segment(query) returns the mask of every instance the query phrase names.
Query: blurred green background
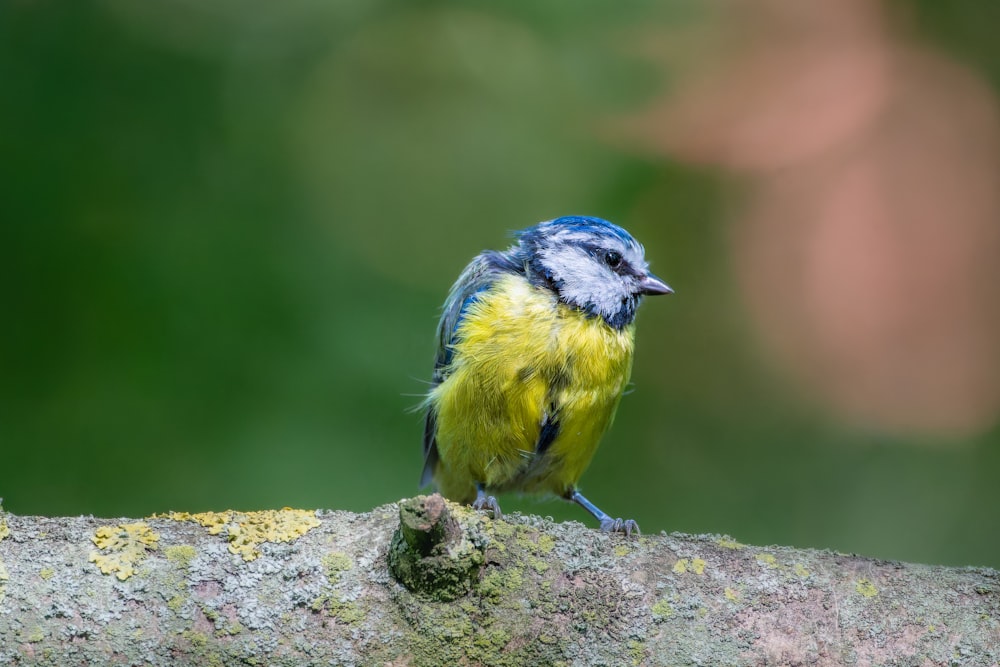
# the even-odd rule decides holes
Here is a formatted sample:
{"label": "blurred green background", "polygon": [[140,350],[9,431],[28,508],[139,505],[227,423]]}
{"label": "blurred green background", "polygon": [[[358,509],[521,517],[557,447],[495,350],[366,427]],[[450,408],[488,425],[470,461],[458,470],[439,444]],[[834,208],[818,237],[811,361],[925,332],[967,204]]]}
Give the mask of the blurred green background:
{"label": "blurred green background", "polygon": [[[619,125],[671,91],[679,74],[648,54],[649,35],[712,22],[719,6],[694,2],[577,3],[338,2],[13,2],[0,4],[0,490],[6,510],[22,514],[134,516],[170,510],[324,507],[361,511],[417,493],[422,417],[412,412],[430,375],[437,315],[449,286],[475,252],[509,244],[509,231],[568,213],[600,215],[624,225],[644,243],[654,271],[677,289],[675,296],[645,302],[639,317],[634,384],[581,487],[607,512],[637,519],[644,531],[725,532],[746,543],[821,547],[894,559],[1000,567],[1000,434],[995,419],[955,432],[881,428],[841,418],[772,360],[755,332],[734,271],[729,227],[746,185],[723,167],[651,149]],[[891,3],[911,33],[995,86],[1000,82],[999,13],[978,2]],[[581,511],[560,501],[504,497],[503,507],[593,523]]]}

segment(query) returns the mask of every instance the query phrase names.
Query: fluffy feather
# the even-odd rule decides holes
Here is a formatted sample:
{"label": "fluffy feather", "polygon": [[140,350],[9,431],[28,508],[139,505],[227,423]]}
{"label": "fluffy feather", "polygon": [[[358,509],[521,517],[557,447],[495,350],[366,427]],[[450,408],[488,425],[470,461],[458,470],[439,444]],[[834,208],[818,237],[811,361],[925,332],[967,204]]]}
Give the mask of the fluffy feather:
{"label": "fluffy feather", "polygon": [[[633,345],[633,327],[617,330],[558,301],[550,291],[531,286],[524,277],[507,273],[470,305],[456,331],[452,362],[447,368],[446,378],[431,391],[428,401],[437,426],[434,431],[438,460],[433,476],[444,496],[469,503],[476,497],[476,482],[496,491],[512,489],[565,495],[581,477],[612,417],[630,374]],[[552,416],[559,430],[540,456],[535,455],[543,424]]]}
{"label": "fluffy feather", "polygon": [[[441,318],[433,387],[426,400],[424,484],[432,479],[446,497],[470,503],[484,490],[546,492],[574,499],[603,521],[610,520],[574,490],[612,419],[631,372],[635,311],[643,294],[667,294],[670,288],[649,273],[642,247],[623,229],[599,218],[569,217],[542,223],[517,234],[518,243],[504,252],[486,251],[469,263],[451,290]],[[612,528],[630,530],[635,523],[617,521]]]}

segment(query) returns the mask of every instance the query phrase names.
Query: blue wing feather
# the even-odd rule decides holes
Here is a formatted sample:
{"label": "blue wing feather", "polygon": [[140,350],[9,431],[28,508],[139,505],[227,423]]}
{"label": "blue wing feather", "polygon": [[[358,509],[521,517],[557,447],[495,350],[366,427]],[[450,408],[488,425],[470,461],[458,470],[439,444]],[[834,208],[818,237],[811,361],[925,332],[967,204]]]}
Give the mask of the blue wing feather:
{"label": "blue wing feather", "polygon": [[[525,272],[524,263],[512,254],[495,251],[486,251],[474,258],[462,273],[452,288],[445,302],[438,330],[438,346],[435,360],[432,386],[438,385],[448,377],[454,353],[454,344],[458,329],[470,306],[483,296],[502,274]],[[421,487],[430,483],[439,457],[436,446],[436,415],[433,404],[429,403],[426,416],[423,443],[425,463],[421,478]]]}

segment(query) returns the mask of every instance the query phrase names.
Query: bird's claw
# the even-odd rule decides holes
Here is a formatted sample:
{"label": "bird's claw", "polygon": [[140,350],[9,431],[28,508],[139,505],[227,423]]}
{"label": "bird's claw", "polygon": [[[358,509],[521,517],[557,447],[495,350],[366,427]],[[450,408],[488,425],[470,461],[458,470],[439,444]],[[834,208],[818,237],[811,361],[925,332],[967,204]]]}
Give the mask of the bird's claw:
{"label": "bird's claw", "polygon": [[471,506],[475,510],[481,510],[490,511],[492,514],[494,519],[502,519],[502,513],[498,501],[494,496],[488,495],[479,495],[473,502]]}
{"label": "bird's claw", "polygon": [[631,519],[625,520],[618,518],[607,518],[601,520],[600,529],[604,532],[608,532],[623,533],[627,536],[631,536],[634,531],[637,535],[641,534],[637,522]]}

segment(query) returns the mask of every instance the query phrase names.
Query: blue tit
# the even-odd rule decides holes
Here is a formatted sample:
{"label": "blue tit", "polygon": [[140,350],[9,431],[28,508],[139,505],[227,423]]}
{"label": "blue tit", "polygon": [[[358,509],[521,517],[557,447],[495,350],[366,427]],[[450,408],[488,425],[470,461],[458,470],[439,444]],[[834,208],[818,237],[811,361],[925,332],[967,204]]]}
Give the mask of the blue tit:
{"label": "blue tit", "polygon": [[504,251],[484,251],[472,260],[453,286],[443,307],[432,387],[425,401],[424,467],[421,485],[434,482],[444,497],[501,515],[494,493],[513,491],[556,495],[578,503],[595,517],[604,531],[638,532],[636,521],[612,518],[578,492],[577,483],[590,462],[604,433],[608,430],[630,376],[634,344],[634,320],[642,295],[672,294],[671,287],[649,272],[643,248],[625,229],[596,217],[566,216],[516,232],[516,244]]}

